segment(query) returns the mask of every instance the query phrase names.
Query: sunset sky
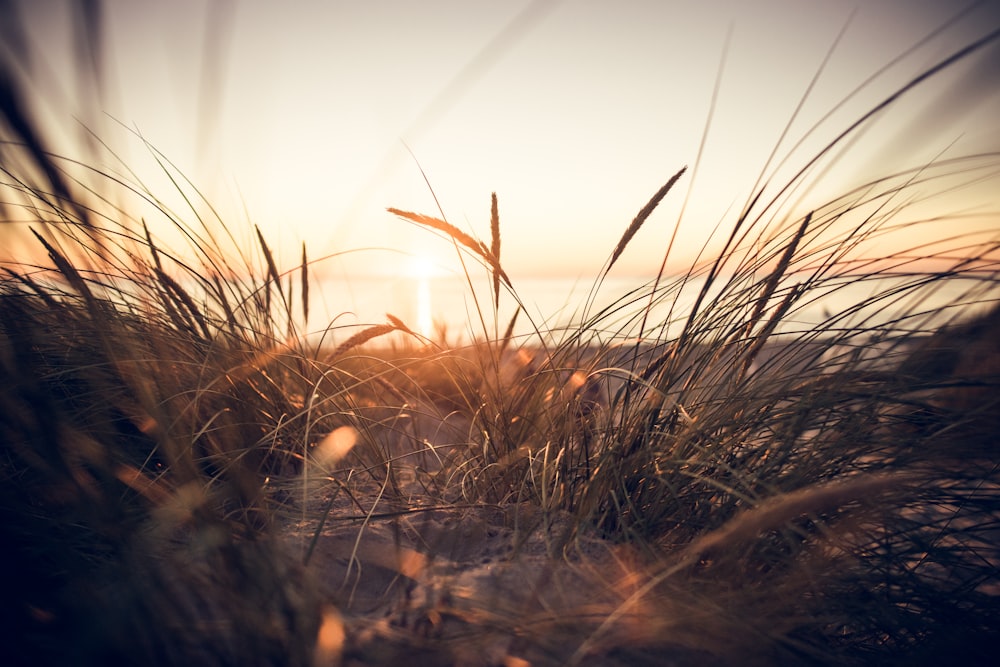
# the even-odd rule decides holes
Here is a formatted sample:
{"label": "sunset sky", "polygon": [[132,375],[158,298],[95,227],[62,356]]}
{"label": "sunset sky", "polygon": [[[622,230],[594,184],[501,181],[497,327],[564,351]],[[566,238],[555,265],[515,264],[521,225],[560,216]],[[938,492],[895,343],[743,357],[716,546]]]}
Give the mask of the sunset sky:
{"label": "sunset sky", "polygon": [[[304,239],[312,256],[370,247],[402,250],[358,253],[339,265],[344,271],[393,271],[417,255],[445,267],[451,260],[448,244],[386,213],[386,206],[439,215],[422,169],[451,224],[488,239],[490,192],[499,194],[504,265],[514,275],[595,275],[631,219],[657,189],[682,166],[694,168],[718,76],[719,91],[698,174],[687,173],[623,256],[618,271],[635,274],[655,273],[688,190],[677,263],[690,261],[720,220],[729,220],[743,204],[830,48],[833,52],[778,151],[779,158],[857,86],[958,12],[958,4],[929,0],[840,0],[496,2],[453,0],[342,2],[155,2],[148,0],[105,2],[105,83],[101,104],[108,115],[141,134],[204,191],[234,227],[256,222],[286,257],[293,259]],[[869,132],[818,188],[815,196],[837,194],[859,179],[936,157],[1000,149],[1000,59],[995,47],[904,101]],[[900,84],[969,41],[1000,27],[1000,2],[986,2],[870,83],[794,153],[790,165],[799,167],[824,143]],[[46,75],[37,82],[50,90],[62,85],[69,97],[68,1],[40,0],[22,9]],[[64,104],[56,112],[87,118],[134,166],[150,161],[120,127]],[[1000,209],[996,176],[955,208]]]}

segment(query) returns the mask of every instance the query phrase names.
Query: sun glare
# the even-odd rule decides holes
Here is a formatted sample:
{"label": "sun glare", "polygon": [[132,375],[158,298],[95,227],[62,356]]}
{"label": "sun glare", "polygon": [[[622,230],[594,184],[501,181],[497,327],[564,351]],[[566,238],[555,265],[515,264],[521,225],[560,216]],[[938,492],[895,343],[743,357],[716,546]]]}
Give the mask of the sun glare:
{"label": "sun glare", "polygon": [[414,298],[417,332],[423,336],[429,337],[433,329],[433,309],[432,302],[431,281],[440,271],[429,257],[416,255],[410,258],[406,273],[408,277],[412,279],[415,291]]}
{"label": "sun glare", "polygon": [[434,262],[430,257],[423,255],[410,256],[406,271],[407,276],[419,280],[428,280],[435,276],[439,271]]}

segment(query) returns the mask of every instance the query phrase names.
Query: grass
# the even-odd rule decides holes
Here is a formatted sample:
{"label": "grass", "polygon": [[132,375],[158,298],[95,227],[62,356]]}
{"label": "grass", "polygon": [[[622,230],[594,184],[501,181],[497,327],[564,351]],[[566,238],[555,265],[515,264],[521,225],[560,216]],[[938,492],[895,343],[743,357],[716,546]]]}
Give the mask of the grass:
{"label": "grass", "polygon": [[[789,193],[807,185],[808,168],[774,192],[765,185],[738,216],[723,250],[676,279],[665,276],[599,310],[588,300],[566,328],[536,326],[530,338],[506,333],[461,345],[421,339],[397,318],[360,330],[326,332],[338,345],[308,345],[311,260],[283,270],[259,230],[242,246],[223,222],[199,215],[199,195],[159,153],[153,153],[191,205],[192,225],[137,184],[48,152],[31,118],[28,91],[5,60],[1,94],[4,223],[26,220],[38,260],[5,261],[0,287],[0,525],[4,550],[3,664],[534,664],[986,664],[999,637],[998,318],[997,237],[966,235],[886,255],[878,244],[939,221],[909,218],[908,203],[928,191],[943,197],[956,179],[995,178],[997,155],[943,160],[880,178],[797,217],[774,214]],[[519,303],[515,281],[502,269],[498,199],[493,195],[489,245],[433,215],[391,211],[452,241],[469,264],[482,263],[491,299],[480,301],[484,332],[505,298]],[[119,201],[139,197],[188,241],[192,252],[171,252]],[[870,297],[815,324],[802,324],[803,310],[858,281],[872,284]],[[686,175],[681,169],[641,208],[595,281],[594,292],[659,204]],[[831,157],[860,121],[815,158]],[[926,306],[946,288],[952,296],[940,308]],[[949,58],[908,85],[945,70]]]}

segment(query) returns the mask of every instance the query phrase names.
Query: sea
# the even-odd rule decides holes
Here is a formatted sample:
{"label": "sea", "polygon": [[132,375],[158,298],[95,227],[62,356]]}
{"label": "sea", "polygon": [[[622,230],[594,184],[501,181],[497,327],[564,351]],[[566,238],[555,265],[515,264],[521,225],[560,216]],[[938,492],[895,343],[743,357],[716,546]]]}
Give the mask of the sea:
{"label": "sea", "polygon": [[[670,338],[691,311],[706,282],[704,277],[660,279],[654,291],[653,277],[607,277],[597,285],[593,278],[539,277],[512,280],[511,286],[501,285],[497,300],[490,278],[472,279],[457,274],[419,278],[386,276],[327,279],[310,287],[309,338],[325,345],[336,344],[366,326],[387,323],[389,314],[403,322],[419,338],[454,344],[502,337],[514,321],[510,333],[521,340],[544,335],[554,341],[585,326],[606,342],[613,339]],[[986,309],[986,300],[999,297],[997,288],[982,280],[952,278],[927,282],[924,277],[899,275],[866,279],[834,278],[806,292],[784,316],[777,333],[811,330],[822,325],[829,328],[866,327],[902,319],[911,328],[930,330],[954,318],[972,317]],[[741,285],[729,291],[727,302],[720,288],[727,280],[719,278],[698,309],[732,310],[735,303],[747,317],[756,305],[756,294]],[[770,315],[796,282],[780,286],[763,311]]]}

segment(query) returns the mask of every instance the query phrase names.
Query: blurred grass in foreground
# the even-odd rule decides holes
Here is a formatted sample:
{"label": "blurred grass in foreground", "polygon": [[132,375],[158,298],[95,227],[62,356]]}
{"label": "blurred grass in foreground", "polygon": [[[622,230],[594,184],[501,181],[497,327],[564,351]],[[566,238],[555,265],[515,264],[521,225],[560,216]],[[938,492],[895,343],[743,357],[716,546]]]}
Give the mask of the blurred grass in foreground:
{"label": "blurred grass in foreground", "polygon": [[[1000,492],[997,465],[1000,335],[996,236],[959,236],[887,256],[875,253],[876,241],[940,222],[907,218],[909,196],[955,178],[997,178],[997,155],[978,155],[927,164],[867,184],[794,220],[772,216],[765,199],[751,201],[719,256],[594,313],[584,303],[574,327],[489,336],[502,298],[517,301],[516,280],[502,270],[499,205],[493,197],[488,245],[435,216],[392,211],[453,241],[471,267],[482,264],[490,297],[479,301],[484,337],[462,347],[420,338],[396,317],[357,331],[328,330],[330,346],[307,346],[310,260],[281,268],[259,230],[251,246],[240,247],[224,223],[159,209],[195,252],[174,253],[115,201],[136,195],[156,205],[155,196],[104,171],[49,153],[30,112],[32,100],[13,60],[0,63],[4,221],[39,258],[5,262],[0,287],[0,532],[5,549],[2,657],[5,664],[461,664],[986,664],[998,639]],[[813,327],[796,325],[796,310],[856,280],[876,282],[890,274],[902,282]],[[680,169],[636,216],[595,281],[594,289],[685,173]],[[670,304],[693,276],[704,284],[691,309],[651,322],[652,305]],[[947,308],[927,312],[922,299],[954,280],[966,286]],[[199,195],[154,151],[189,202]],[[953,60],[997,41],[995,32]]]}

